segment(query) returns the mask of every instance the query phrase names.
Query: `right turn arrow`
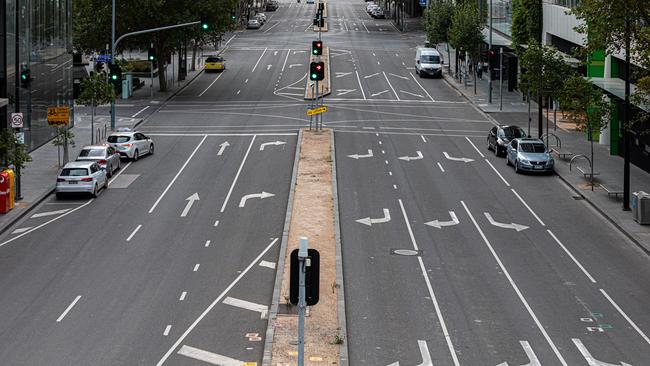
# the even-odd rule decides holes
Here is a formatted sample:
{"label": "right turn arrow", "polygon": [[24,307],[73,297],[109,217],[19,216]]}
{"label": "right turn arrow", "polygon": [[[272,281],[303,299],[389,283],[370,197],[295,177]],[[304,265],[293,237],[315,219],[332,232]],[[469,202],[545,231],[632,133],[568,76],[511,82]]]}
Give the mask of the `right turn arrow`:
{"label": "right turn arrow", "polygon": [[258,198],[262,199],[275,196],[274,194],[266,192],[260,192],[262,193],[254,194],[250,194],[246,195],[241,198],[239,206],[240,208],[245,206],[246,201],[251,198]]}
{"label": "right turn arrow", "polygon": [[373,157],[373,153],[371,149],[368,149],[368,154],[364,155],[358,154],[348,155],[348,157],[355,159],[366,158]]}
{"label": "right turn arrow", "polygon": [[485,212],[484,213],[484,214],[490,223],[495,226],[503,228],[511,229],[515,229],[517,232],[522,231],[528,228],[530,227],[524,225],[513,223],[508,224],[506,223],[502,223],[495,221],[489,213]]}
{"label": "right turn arrow", "polygon": [[465,163],[474,161],[473,159],[467,158],[461,157],[463,158],[458,158],[450,156],[447,152],[443,152],[444,155],[448,160],[465,162]]}
{"label": "right turn arrow", "polygon": [[449,211],[449,214],[452,219],[451,221],[443,221],[435,220],[428,222],[424,223],[426,225],[434,227],[441,229],[444,226],[451,226],[459,224],[459,221],[457,217],[454,212],[455,211]]}

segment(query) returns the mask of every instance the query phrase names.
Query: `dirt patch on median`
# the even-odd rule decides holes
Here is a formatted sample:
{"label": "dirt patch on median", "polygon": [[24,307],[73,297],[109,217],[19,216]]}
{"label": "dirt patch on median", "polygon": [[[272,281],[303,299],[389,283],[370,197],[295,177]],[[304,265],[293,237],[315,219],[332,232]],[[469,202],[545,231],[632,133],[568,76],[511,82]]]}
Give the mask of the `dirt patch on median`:
{"label": "dirt patch on median", "polygon": [[[298,246],[299,238],[304,235],[308,238],[309,248],[318,250],[320,254],[320,284],[319,303],[309,308],[305,323],[305,365],[330,365],[339,363],[339,345],[335,343],[338,333],[335,248],[332,187],[331,136],[329,129],[318,132],[305,130],[303,134],[289,234],[281,292],[279,301],[281,305],[289,303],[289,293],[290,253]],[[297,337],[298,317],[294,315],[286,315],[278,314],[275,325],[272,362],[273,366],[297,365]]]}

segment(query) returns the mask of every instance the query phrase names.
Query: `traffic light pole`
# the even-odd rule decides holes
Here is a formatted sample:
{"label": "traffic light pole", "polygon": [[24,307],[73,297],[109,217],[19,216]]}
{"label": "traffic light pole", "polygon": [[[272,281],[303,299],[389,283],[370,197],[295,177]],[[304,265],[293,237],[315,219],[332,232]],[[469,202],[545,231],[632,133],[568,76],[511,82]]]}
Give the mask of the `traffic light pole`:
{"label": "traffic light pole", "polygon": [[305,278],[306,268],[308,265],[308,239],[305,237],[301,237],[298,255],[299,261],[299,295],[298,310],[299,314],[298,337],[298,366],[304,366],[304,331],[305,319],[306,301]]}

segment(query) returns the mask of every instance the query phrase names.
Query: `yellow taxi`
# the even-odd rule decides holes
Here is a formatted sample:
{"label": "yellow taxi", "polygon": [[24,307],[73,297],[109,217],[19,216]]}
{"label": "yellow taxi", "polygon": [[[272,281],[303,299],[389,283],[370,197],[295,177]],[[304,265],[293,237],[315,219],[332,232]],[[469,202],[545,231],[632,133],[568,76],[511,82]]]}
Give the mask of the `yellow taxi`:
{"label": "yellow taxi", "polygon": [[221,71],[225,70],[226,66],[225,61],[222,57],[216,56],[209,56],[206,60],[205,64],[204,69],[206,72],[217,71]]}

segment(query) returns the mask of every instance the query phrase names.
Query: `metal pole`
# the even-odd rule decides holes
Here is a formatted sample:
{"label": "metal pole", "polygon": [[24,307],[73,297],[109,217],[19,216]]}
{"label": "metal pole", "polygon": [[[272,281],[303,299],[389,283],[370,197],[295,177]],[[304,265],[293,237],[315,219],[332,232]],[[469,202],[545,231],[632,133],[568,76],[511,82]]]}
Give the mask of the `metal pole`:
{"label": "metal pole", "polygon": [[557,129],[557,108],[556,101],[553,101],[554,120],[554,131],[558,130]]}
{"label": "metal pole", "polygon": [[[150,60],[150,99],[153,99],[153,60]],[[150,46],[153,50],[153,43],[151,43]]]}
{"label": "metal pole", "polygon": [[629,211],[630,207],[629,203],[630,199],[630,150],[631,138],[629,129],[630,113],[630,23],[626,5],[625,12],[625,76],[625,90],[624,113],[623,135],[624,137],[624,179],[623,208],[624,211]]}
{"label": "metal pole", "polygon": [[[115,37],[116,10],[116,1],[112,0],[112,8],[111,43],[111,56],[110,63],[113,64],[115,63],[115,50],[116,46]],[[111,130],[115,130],[115,101],[114,98],[111,102]]]}
{"label": "metal pole", "polygon": [[489,37],[488,60],[488,103],[492,103],[492,84],[491,59],[491,54],[490,54],[492,47],[492,37],[493,15],[493,11],[492,0],[490,0],[489,5]]}
{"label": "metal pole", "polygon": [[531,96],[531,92],[529,88],[528,89],[527,93],[528,107],[528,135],[527,137],[531,138],[531,134],[530,131],[532,118],[531,113],[531,102],[530,100]]}
{"label": "metal pole", "polygon": [[305,314],[306,304],[305,275],[307,263],[308,249],[307,237],[300,237],[299,260],[300,265],[299,276],[299,298],[298,307],[299,315],[298,338],[298,366],[304,366],[304,332]]}
{"label": "metal pole", "polygon": [[499,110],[502,111],[503,105],[503,94],[502,90],[503,82],[503,70],[502,72],[503,66],[503,47],[500,47],[499,60],[499,82],[500,80],[499,89],[500,103]]}

